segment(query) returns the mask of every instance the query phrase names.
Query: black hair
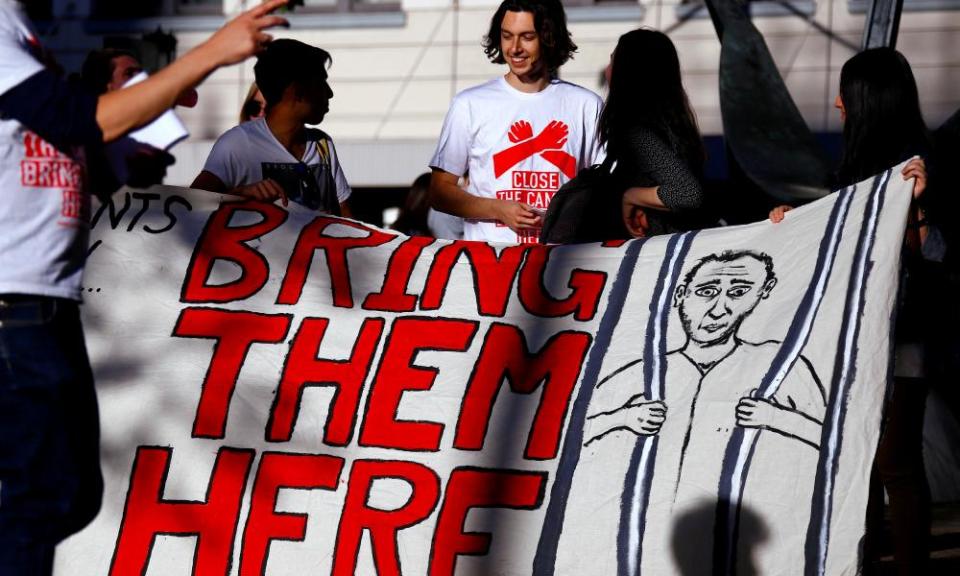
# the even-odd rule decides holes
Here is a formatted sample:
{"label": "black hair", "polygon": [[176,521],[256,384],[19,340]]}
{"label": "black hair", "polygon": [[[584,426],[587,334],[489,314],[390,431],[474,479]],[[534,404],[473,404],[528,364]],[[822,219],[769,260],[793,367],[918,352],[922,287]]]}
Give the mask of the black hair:
{"label": "black hair", "polygon": [[866,50],[850,58],[842,67],[840,79],[840,93],[846,116],[843,127],[843,153],[837,176],[839,185],[848,185],[867,178],[906,159],[915,153],[930,150],[930,137],[921,113],[917,87],[910,65],[902,54],[891,48],[882,47]]}
{"label": "black hair", "polygon": [[541,48],[543,60],[551,77],[555,76],[558,68],[572,58],[577,49],[567,28],[565,12],[561,0],[504,0],[491,19],[489,29],[483,41],[484,52],[492,63],[502,64],[506,62],[501,47],[501,26],[506,12],[525,12],[532,13]]}
{"label": "black hair", "polygon": [[428,214],[430,207],[427,196],[431,178],[431,173],[424,173],[416,178],[407,194],[404,204],[397,219],[391,228],[409,236],[420,235],[430,235],[428,223]]}
{"label": "black hair", "polygon": [[679,59],[676,49],[668,36],[656,30],[637,29],[620,36],[612,58],[612,70],[607,98],[600,118],[598,130],[601,143],[607,145],[607,154],[616,159],[630,132],[638,127],[647,128],[669,145],[697,176],[702,176],[705,154],[696,119],[682,84]]}
{"label": "black hair", "polygon": [[269,108],[280,101],[286,88],[292,84],[307,85],[317,80],[326,78],[326,69],[332,59],[329,53],[322,49],[291,39],[279,39],[271,42],[257,57],[257,61],[254,67],[255,80]]}
{"label": "black hair", "polygon": [[115,65],[113,60],[123,56],[127,56],[136,60],[137,56],[132,52],[128,50],[113,48],[105,48],[105,49],[90,51],[82,64],[80,77],[81,83],[91,91],[98,95],[106,93],[114,72]]}
{"label": "black hair", "polygon": [[765,268],[765,276],[763,284],[775,279],[774,265],[772,257],[763,252],[758,252],[750,250],[727,250],[719,254],[713,253],[702,258],[685,274],[682,285],[689,286],[696,274],[702,266],[712,262],[723,263],[729,263],[747,257],[752,258],[762,263]]}

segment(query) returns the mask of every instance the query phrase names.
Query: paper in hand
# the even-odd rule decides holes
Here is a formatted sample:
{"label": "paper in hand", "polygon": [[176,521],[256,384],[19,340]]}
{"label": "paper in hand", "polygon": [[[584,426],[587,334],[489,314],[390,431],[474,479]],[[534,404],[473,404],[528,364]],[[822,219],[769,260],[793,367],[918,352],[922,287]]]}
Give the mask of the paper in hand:
{"label": "paper in hand", "polygon": [[[158,117],[152,122],[128,134],[129,138],[161,150],[167,151],[176,144],[189,136],[188,131],[173,109],[169,109]],[[147,79],[147,73],[141,72],[129,80],[123,87],[127,87]]]}

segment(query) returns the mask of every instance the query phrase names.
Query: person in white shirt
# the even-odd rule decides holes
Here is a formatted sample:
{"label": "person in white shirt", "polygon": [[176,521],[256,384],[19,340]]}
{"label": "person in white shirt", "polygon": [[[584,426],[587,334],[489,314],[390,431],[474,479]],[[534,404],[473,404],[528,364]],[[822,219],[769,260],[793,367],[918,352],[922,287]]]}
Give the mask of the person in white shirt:
{"label": "person in white shirt", "polygon": [[271,0],[244,12],[209,38],[145,81],[98,96],[63,78],[54,68],[22,9],[23,2],[0,0],[0,231],[0,380],[0,576],[48,576],[52,571],[55,545],[93,520],[100,506],[103,488],[99,456],[99,420],[93,378],[84,343],[79,308],[89,229],[90,193],[82,147],[107,144],[150,122],[173,106],[180,94],[196,85],[218,67],[238,63],[263,48],[272,38],[262,30],[288,22],[270,13],[288,0]]}
{"label": "person in white shirt", "polygon": [[[542,216],[558,188],[576,175],[581,168],[600,162],[603,156],[596,129],[603,101],[593,92],[557,78],[557,70],[576,52],[560,0],[505,0],[494,14],[483,46],[490,61],[509,66],[505,75],[459,93],[451,103],[431,165],[433,171],[429,197],[434,208],[465,218],[464,239],[514,243],[536,243]],[[458,178],[469,171],[470,177],[467,191],[457,186]]]}
{"label": "person in white shirt", "polygon": [[326,51],[292,39],[281,39],[273,42],[259,55],[254,69],[256,82],[266,102],[266,116],[239,125],[227,131],[215,143],[202,171],[190,187],[216,192],[233,194],[252,199],[267,201],[281,200],[284,205],[291,200],[312,209],[337,215],[351,215],[346,203],[351,191],[337,157],[332,139],[322,131],[308,126],[320,124],[328,110],[333,93],[328,83],[326,69],[331,57]]}

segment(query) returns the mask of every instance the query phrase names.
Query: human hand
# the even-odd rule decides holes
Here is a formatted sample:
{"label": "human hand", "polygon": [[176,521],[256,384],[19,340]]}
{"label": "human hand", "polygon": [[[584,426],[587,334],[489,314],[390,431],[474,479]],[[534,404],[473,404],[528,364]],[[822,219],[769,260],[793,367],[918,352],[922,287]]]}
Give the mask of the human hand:
{"label": "human hand", "polygon": [[781,205],[776,207],[770,211],[769,216],[770,220],[775,224],[781,222],[784,218],[786,212],[791,211],[794,207],[787,205]]}
{"label": "human hand", "polygon": [[195,88],[190,88],[180,94],[177,99],[176,106],[179,106],[188,108],[192,108],[196,106],[198,102],[198,94]]}
{"label": "human hand", "polygon": [[626,427],[638,435],[647,436],[658,434],[666,417],[667,407],[663,401],[648,401],[641,395],[633,397],[624,407],[626,415]]}
{"label": "human hand", "polygon": [[523,120],[519,120],[511,126],[508,135],[508,137],[512,143],[515,143],[533,138],[534,135],[532,127],[529,122]]}
{"label": "human hand", "polygon": [[272,202],[279,198],[283,206],[288,206],[288,199],[286,193],[280,185],[274,179],[266,179],[255,183],[239,187],[234,191],[240,196],[257,201]]}
{"label": "human hand", "polygon": [[777,403],[772,400],[750,397],[741,398],[736,408],[736,422],[738,426],[750,428],[766,428],[771,427],[774,422],[777,412],[783,409]]}
{"label": "human hand", "polygon": [[289,26],[288,21],[282,17],[271,15],[276,9],[287,4],[288,0],[269,0],[241,14],[222,27],[203,44],[217,59],[218,65],[223,66],[238,63],[259,52],[272,40],[272,36],[263,32],[264,29],[279,26]]}
{"label": "human hand", "polygon": [[902,170],[902,176],[905,181],[914,178],[913,198],[918,199],[923,193],[926,187],[927,181],[927,174],[924,160],[919,157],[913,157]]}
{"label": "human hand", "polygon": [[567,140],[568,132],[568,127],[565,123],[558,121],[552,121],[547,126],[534,140],[537,150],[540,151],[552,149],[559,149],[563,147]]}
{"label": "human hand", "polygon": [[541,226],[541,216],[528,205],[520,202],[502,200],[498,200],[495,209],[495,219],[517,232],[523,229],[536,228]]}
{"label": "human hand", "polygon": [[166,168],[175,163],[175,158],[165,151],[143,144],[138,147],[133,154],[126,158],[127,170],[127,185],[136,188],[146,188],[161,183],[166,175]]}

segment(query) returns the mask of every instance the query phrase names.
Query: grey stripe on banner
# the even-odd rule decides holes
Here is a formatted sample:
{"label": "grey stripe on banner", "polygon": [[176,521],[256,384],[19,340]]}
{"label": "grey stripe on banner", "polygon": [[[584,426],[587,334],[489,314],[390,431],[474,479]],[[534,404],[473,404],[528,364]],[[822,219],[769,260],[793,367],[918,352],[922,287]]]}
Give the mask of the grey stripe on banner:
{"label": "grey stripe on banner", "polygon": [[849,393],[856,376],[856,365],[858,354],[857,342],[859,338],[862,315],[866,305],[866,287],[872,267],[872,255],[877,233],[877,229],[891,172],[888,170],[874,179],[872,192],[869,198],[854,258],[854,267],[851,273],[834,370],[821,444],[821,450],[807,536],[805,576],[822,576],[825,572],[828,549],[835,477],[839,459],[843,427]]}
{"label": "grey stripe on banner", "polygon": [[[664,400],[664,389],[667,327],[672,297],[680,277],[680,273],[696,232],[688,232],[671,237],[667,245],[667,256],[663,260],[657,284],[650,305],[643,356],[644,393],[648,401]],[[655,436],[639,438],[631,458],[622,498],[620,527],[618,533],[618,574],[622,576],[635,576],[640,573],[643,537],[645,532],[645,519],[659,439]]]}
{"label": "grey stripe on banner", "polygon": [[[812,280],[808,285],[785,337],[770,366],[758,388],[758,394],[765,399],[772,398],[800,356],[801,352],[808,341],[832,272],[844,227],[854,193],[854,187],[847,187],[840,192],[829,217],[820,244]],[[718,489],[719,496],[714,546],[723,546],[713,554],[715,561],[720,563],[723,574],[734,574],[736,569],[737,538],[741,499],[759,431],[755,429],[738,429],[727,447]]]}
{"label": "grey stripe on banner", "polygon": [[647,239],[637,239],[629,243],[611,289],[593,346],[590,352],[577,397],[574,402],[547,509],[534,561],[532,573],[536,576],[553,576],[555,572],[557,549],[565,516],[566,508],[573,477],[579,462],[587,411],[610,343],[631,285],[634,270],[642,247]]}

